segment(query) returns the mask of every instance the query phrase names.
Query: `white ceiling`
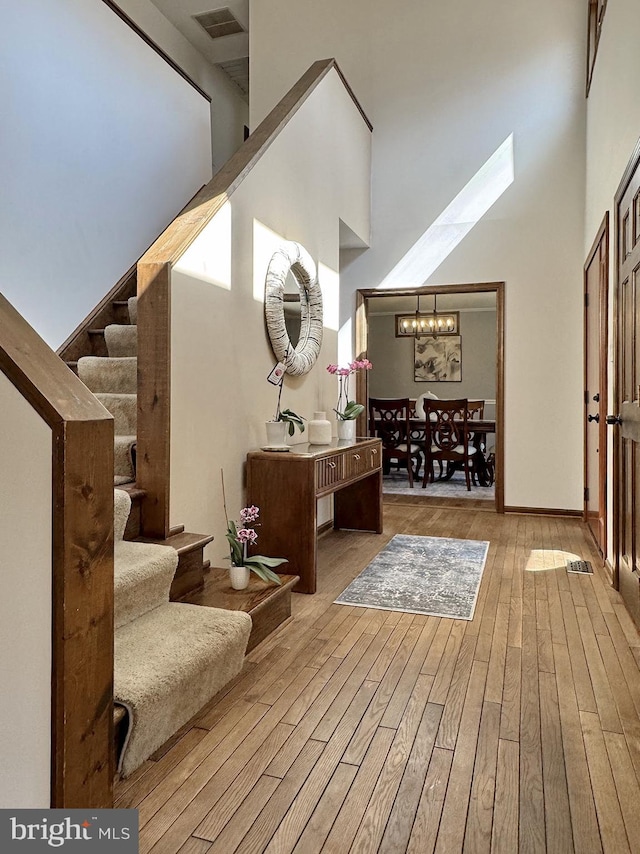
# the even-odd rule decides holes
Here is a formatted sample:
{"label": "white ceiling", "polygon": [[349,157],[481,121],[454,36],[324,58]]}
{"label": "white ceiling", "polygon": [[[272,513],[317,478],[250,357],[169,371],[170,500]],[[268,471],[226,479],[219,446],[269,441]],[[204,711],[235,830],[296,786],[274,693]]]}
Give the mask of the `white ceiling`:
{"label": "white ceiling", "polygon": [[[215,64],[249,56],[249,0],[150,0],[161,11],[196,49]],[[194,20],[192,16],[215,10],[228,7],[247,32],[220,37],[214,40],[210,38],[200,24]]]}

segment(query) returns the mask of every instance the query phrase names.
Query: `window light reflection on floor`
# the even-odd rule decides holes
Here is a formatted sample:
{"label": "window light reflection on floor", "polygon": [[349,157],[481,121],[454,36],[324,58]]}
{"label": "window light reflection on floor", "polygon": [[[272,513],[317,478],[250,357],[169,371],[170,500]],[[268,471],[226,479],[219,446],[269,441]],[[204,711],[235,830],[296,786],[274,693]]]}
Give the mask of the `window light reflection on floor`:
{"label": "window light reflection on floor", "polygon": [[526,571],[533,572],[557,569],[565,569],[569,560],[583,560],[579,555],[561,550],[547,549],[532,549],[529,553],[524,569]]}
{"label": "window light reflection on floor", "polygon": [[424,283],[435,271],[514,181],[513,134],[510,134],[434,222],[427,229],[377,287],[382,288],[414,287]]}

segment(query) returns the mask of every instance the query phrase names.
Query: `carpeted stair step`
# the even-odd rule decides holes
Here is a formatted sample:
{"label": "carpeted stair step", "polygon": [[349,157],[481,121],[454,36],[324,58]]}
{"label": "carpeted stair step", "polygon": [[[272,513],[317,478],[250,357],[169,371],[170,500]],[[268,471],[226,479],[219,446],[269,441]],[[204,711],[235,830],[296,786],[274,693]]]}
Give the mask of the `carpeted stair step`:
{"label": "carpeted stair step", "polygon": [[132,449],[136,442],[136,435],[114,435],[114,476],[126,477],[130,480],[135,480],[135,469],[132,454]]}
{"label": "carpeted stair step", "polygon": [[168,595],[178,563],[178,555],[171,547],[120,540],[115,543],[114,598],[115,627],[119,628],[165,603],[168,599]]}
{"label": "carpeted stair step", "polygon": [[114,429],[115,435],[136,435],[137,427],[137,394],[132,394],[96,393],[96,397],[114,417]]}
{"label": "carpeted stair step", "polygon": [[164,540],[142,537],[137,537],[136,542],[143,543],[154,543],[171,546],[178,554],[179,562],[171,585],[170,596],[171,601],[178,601],[192,593],[202,589],[204,585],[205,564],[203,554],[204,547],[214,540],[213,535],[208,535],[186,532],[182,530],[170,536]]}
{"label": "carpeted stair step", "polygon": [[137,299],[139,299],[135,296],[129,298],[127,302],[128,306],[128,310],[129,320],[131,324],[136,325],[137,323]]}
{"label": "carpeted stair step", "polygon": [[133,540],[140,536],[141,528],[141,511],[143,499],[146,495],[146,491],[137,487],[135,483],[129,483],[117,488],[114,492],[122,491],[127,493],[130,500],[128,517],[125,523],[124,540]]}
{"label": "carpeted stair step", "polygon": [[177,551],[168,544],[158,544],[129,541],[123,539],[131,507],[131,497],[126,491],[115,489],[114,494],[114,559],[115,565],[114,594],[115,626],[118,628],[167,602],[170,589],[179,559]]}
{"label": "carpeted stair step", "polygon": [[111,324],[104,328],[104,334],[108,355],[113,358],[129,357],[133,357],[137,356],[137,326],[129,324],[122,325],[118,324]]}
{"label": "carpeted stair step", "polygon": [[[123,541],[132,499],[124,490],[114,490],[115,587],[116,611],[114,701],[127,710],[125,742],[119,760],[119,768],[126,777],[204,706],[241,669],[251,628],[251,619],[248,614],[168,601],[172,573],[178,561],[177,551],[164,545]],[[174,538],[186,538],[183,531]]]}
{"label": "carpeted stair step", "polygon": [[137,394],[137,357],[115,358],[104,358],[92,356],[85,356],[78,359],[78,376],[93,393]]}
{"label": "carpeted stair step", "polygon": [[167,603],[129,623],[115,632],[115,656],[114,699],[129,711],[129,730],[120,763],[120,769],[126,777],[204,706],[222,687],[240,672],[251,628],[251,619],[248,614],[180,603]]}

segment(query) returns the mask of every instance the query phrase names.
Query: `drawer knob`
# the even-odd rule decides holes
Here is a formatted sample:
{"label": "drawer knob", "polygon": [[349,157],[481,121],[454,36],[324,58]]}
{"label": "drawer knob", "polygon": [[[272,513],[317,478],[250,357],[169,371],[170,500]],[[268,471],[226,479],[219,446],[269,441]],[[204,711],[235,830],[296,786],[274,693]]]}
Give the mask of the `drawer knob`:
{"label": "drawer knob", "polygon": [[375,448],[371,450],[372,455],[377,455],[379,449]]}
{"label": "drawer knob", "polygon": [[334,469],[336,468],[336,463],[332,461],[331,460],[328,464],[329,468]]}
{"label": "drawer knob", "polygon": [[354,460],[360,460],[360,455],[358,454],[354,454]]}

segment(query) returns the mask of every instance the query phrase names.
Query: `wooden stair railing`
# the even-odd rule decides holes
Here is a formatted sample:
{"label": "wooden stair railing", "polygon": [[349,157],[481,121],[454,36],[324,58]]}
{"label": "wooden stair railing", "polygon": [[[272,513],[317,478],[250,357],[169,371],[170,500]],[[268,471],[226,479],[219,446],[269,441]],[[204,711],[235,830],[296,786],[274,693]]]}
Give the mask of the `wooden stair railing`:
{"label": "wooden stair railing", "polygon": [[52,642],[51,753],[51,808],[110,808],[113,804],[113,593],[113,418],[4,297],[0,296],[0,370],[52,430]]}
{"label": "wooden stair railing", "polygon": [[138,299],[138,417],[137,482],[146,492],[142,510],[142,525],[145,536],[167,537],[169,530],[170,460],[170,295],[171,269],[237,188],[287,124],[329,72],[335,69],[370,130],[372,126],[358,102],[334,59],[316,61],[310,67],[209,183],[202,189],[143,256],[137,265]]}

